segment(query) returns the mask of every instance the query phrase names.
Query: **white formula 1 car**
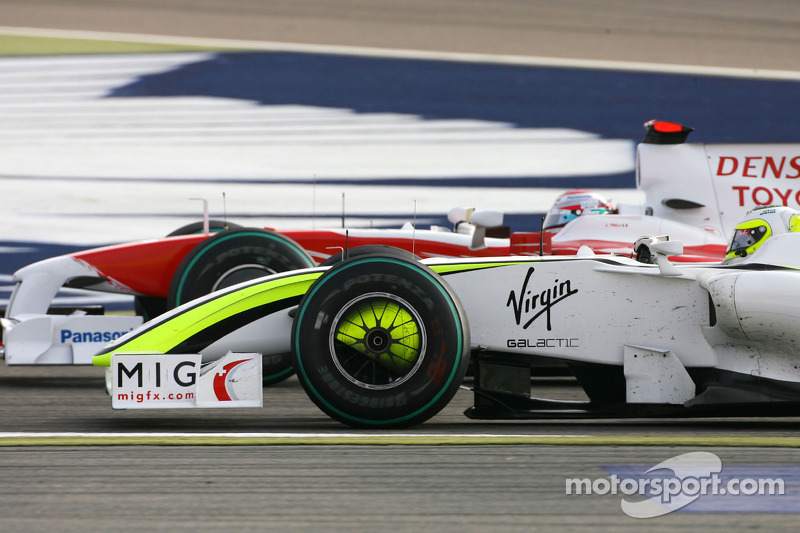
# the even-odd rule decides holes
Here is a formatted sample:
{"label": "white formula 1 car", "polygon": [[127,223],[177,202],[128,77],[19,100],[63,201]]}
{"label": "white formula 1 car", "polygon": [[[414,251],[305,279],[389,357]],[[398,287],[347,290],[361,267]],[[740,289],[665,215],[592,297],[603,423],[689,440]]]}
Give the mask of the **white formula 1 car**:
{"label": "white formula 1 car", "polygon": [[[328,415],[346,424],[365,428],[404,427],[424,422],[446,405],[460,386],[470,357],[475,358],[474,405],[466,414],[474,418],[778,415],[800,412],[800,212],[783,207],[757,209],[738,225],[724,264],[674,264],[667,258],[681,253],[682,244],[662,237],[639,239],[636,258],[596,255],[586,247],[573,256],[409,260],[406,253],[360,256],[329,267],[310,268],[247,282],[192,301],[123,336],[94,358],[95,365],[110,367],[109,387],[114,408],[221,407],[260,405],[260,359],[290,353],[299,379],[311,399]],[[590,398],[589,402],[560,402],[531,398],[530,361],[535,357],[565,362]]]}
{"label": "white formula 1 car", "polygon": [[[717,261],[723,259],[729,234],[749,205],[778,203],[799,207],[800,193],[793,185],[800,173],[800,144],[713,145],[684,143],[690,128],[670,123],[653,121],[647,124],[647,136],[637,149],[637,183],[647,197],[643,205],[619,205],[612,213],[601,216],[575,216],[585,206],[557,203],[551,212],[558,220],[544,222],[545,232],[517,232],[505,237],[493,237],[489,229],[502,223],[501,212],[459,210],[450,221],[458,224],[456,231],[407,227],[400,229],[342,229],[284,230],[279,233],[260,228],[240,228],[214,233],[198,224],[181,229],[164,238],[100,248],[48,259],[25,267],[15,273],[15,286],[1,324],[0,355],[10,365],[57,364],[89,364],[94,353],[146,320],[210,292],[249,279],[278,272],[314,266],[342,249],[381,245],[407,250],[419,258],[563,255],[574,255],[581,246],[587,246],[597,253],[631,255],[634,241],[642,235],[667,235],[684,243],[684,254],[671,258],[676,261]],[[102,309],[59,308],[54,300],[62,287],[121,293],[136,297],[137,316],[105,315]],[[265,381],[279,380],[291,374],[290,366],[275,359],[275,367],[265,369]]]}

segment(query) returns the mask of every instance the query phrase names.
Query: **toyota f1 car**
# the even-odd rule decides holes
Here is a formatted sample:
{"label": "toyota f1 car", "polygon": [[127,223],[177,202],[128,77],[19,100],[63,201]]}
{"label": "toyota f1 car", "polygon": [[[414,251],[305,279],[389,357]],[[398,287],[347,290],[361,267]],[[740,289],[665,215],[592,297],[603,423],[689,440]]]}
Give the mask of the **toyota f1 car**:
{"label": "toyota f1 car", "polygon": [[[684,142],[691,128],[653,120],[646,124],[647,134],[637,151],[637,183],[647,198],[644,205],[619,205],[612,213],[601,216],[577,216],[581,211],[612,212],[605,204],[587,204],[594,196],[588,193],[569,194],[558,201],[544,221],[542,232],[522,232],[495,238],[491,230],[503,224],[501,212],[456,210],[450,216],[456,231],[439,228],[365,229],[270,230],[254,228],[236,228],[214,233],[213,224],[187,226],[162,239],[99,248],[53,258],[24,267],[15,273],[15,286],[3,319],[1,355],[9,365],[50,364],[86,364],[106,343],[139,326],[144,321],[215,290],[264,275],[336,261],[341,252],[368,245],[390,246],[408,251],[419,258],[574,254],[584,245],[599,253],[631,254],[634,241],[642,235],[667,235],[684,243],[684,254],[672,258],[677,261],[721,260],[725,252],[727,236],[747,205],[777,203],[794,206],[800,198],[790,183],[800,175],[800,147],[791,144],[731,145],[688,144]],[[52,302],[61,287],[108,291],[135,296],[137,316],[104,315],[102,309],[58,308]],[[286,376],[284,365],[267,370],[266,380]]]}
{"label": "toyota f1 car", "polygon": [[[259,353],[267,358],[290,352],[300,382],[317,407],[335,419],[358,428],[404,427],[424,422],[446,405],[460,386],[470,357],[475,360],[474,405],[465,413],[472,418],[797,415],[800,406],[800,212],[784,207],[758,208],[737,226],[725,262],[713,264],[671,263],[668,258],[680,254],[682,244],[664,237],[639,238],[636,258],[595,254],[586,247],[573,256],[512,257],[410,260],[404,252],[356,257],[330,266],[303,269],[243,283],[194,300],[126,334],[94,357],[94,365],[110,367],[109,387],[114,408],[260,406]],[[555,401],[532,398],[530,361],[532,357],[560,360],[570,367],[589,398],[588,402]]]}

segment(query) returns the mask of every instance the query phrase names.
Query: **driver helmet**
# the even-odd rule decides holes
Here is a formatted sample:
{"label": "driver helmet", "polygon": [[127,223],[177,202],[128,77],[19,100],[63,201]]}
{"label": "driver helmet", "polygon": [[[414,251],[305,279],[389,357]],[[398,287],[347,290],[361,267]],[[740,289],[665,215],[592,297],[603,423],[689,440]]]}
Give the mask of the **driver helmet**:
{"label": "driver helmet", "polygon": [[574,190],[565,193],[558,197],[554,204],[548,212],[544,220],[542,230],[556,230],[561,228],[571,221],[579,216],[586,214],[605,214],[614,212],[613,208],[609,202],[603,197],[596,193],[583,190]]}
{"label": "driver helmet", "polygon": [[792,232],[800,232],[800,211],[784,206],[761,206],[755,209],[750,210],[736,226],[724,262],[728,263],[745,257],[757,251],[765,241],[773,235]]}

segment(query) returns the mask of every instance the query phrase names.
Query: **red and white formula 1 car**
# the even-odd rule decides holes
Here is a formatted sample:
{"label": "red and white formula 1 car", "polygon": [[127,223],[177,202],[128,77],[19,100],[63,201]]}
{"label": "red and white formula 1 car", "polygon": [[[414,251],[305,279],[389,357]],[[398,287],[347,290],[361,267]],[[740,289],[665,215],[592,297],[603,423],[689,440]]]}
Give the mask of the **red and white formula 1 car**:
{"label": "red and white formula 1 car", "polygon": [[[680,261],[722,260],[729,233],[748,205],[780,202],[795,206],[799,197],[789,188],[800,172],[800,146],[788,144],[717,145],[684,143],[691,129],[673,123],[647,122],[647,136],[637,149],[637,185],[647,196],[644,205],[619,205],[614,213],[601,216],[576,216],[586,205],[555,205],[543,232],[524,232],[493,238],[491,229],[502,225],[502,213],[490,211],[455,210],[450,218],[456,226],[455,232],[441,228],[359,229],[272,230],[240,227],[218,232],[198,231],[199,225],[183,228],[164,238],[93,249],[48,259],[22,268],[14,274],[15,286],[2,322],[3,357],[9,365],[54,364],[90,364],[93,353],[146,320],[198,297],[242,281],[282,271],[314,266],[341,250],[380,245],[406,250],[420,258],[574,254],[584,244],[598,253],[631,254],[634,241],[642,235],[668,235],[684,243],[684,254],[672,259]],[[134,295],[137,305],[137,316],[103,315],[76,309],[54,309],[51,303],[62,286]]]}

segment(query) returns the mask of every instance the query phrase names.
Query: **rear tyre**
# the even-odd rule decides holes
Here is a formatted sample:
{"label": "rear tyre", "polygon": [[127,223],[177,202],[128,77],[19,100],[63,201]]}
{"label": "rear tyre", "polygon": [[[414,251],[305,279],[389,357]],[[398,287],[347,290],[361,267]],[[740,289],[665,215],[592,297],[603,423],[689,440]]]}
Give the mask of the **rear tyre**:
{"label": "rear tyre", "polygon": [[392,428],[412,426],[423,422],[436,414],[452,399],[462,381],[469,359],[469,330],[465,314],[455,294],[437,274],[421,264],[392,257],[371,257],[367,256],[339,263],[316,281],[300,303],[292,331],[292,351],[299,380],[314,403],[331,417],[347,425],[364,428]]}
{"label": "rear tyre", "polygon": [[[314,261],[299,245],[284,235],[269,230],[252,228],[239,228],[218,233],[197,245],[183,260],[172,281],[166,305],[170,309],[207,294],[243,282],[276,273],[315,266]],[[263,370],[264,384],[276,383],[293,375],[292,360],[290,353],[282,356],[265,357]]]}
{"label": "rear tyre", "polygon": [[406,260],[419,260],[418,256],[414,255],[407,251],[399,248],[387,245],[363,245],[339,252],[329,257],[318,265],[321,266],[333,266],[347,259],[353,259],[369,255],[380,255],[386,257],[394,257]]}

